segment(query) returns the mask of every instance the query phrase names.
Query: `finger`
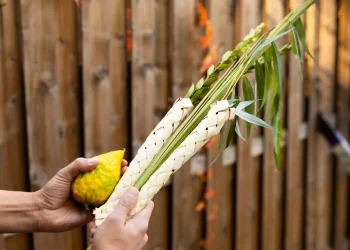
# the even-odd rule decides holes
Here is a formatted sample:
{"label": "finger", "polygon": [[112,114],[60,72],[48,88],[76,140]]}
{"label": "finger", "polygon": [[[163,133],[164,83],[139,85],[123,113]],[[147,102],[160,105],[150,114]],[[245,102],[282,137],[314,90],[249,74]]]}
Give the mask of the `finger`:
{"label": "finger", "polygon": [[153,201],[149,201],[145,208],[142,210],[131,219],[131,220],[135,222],[136,221],[142,221],[147,223],[147,226],[151,216],[151,215],[153,211],[154,207],[154,203]]}
{"label": "finger", "polygon": [[143,244],[146,244],[148,241],[148,236],[146,233],[143,238]]}
{"label": "finger", "polygon": [[127,172],[127,167],[124,167],[121,169],[121,173],[122,175],[125,174],[126,170]]}
{"label": "finger", "polygon": [[122,169],[123,167],[127,167],[128,166],[128,162],[124,159],[123,158],[121,165]]}
{"label": "finger", "polygon": [[123,195],[118,204],[114,210],[111,214],[112,217],[117,217],[124,222],[126,221],[128,215],[135,206],[138,200],[138,198],[139,192],[137,188],[133,187],[129,189],[128,189],[126,193]]}
{"label": "finger", "polygon": [[68,181],[72,181],[79,173],[91,171],[93,169],[98,165],[99,161],[99,159],[97,158],[92,158],[88,159],[84,158],[78,158],[75,160],[67,166],[59,171],[59,173],[65,177]]}

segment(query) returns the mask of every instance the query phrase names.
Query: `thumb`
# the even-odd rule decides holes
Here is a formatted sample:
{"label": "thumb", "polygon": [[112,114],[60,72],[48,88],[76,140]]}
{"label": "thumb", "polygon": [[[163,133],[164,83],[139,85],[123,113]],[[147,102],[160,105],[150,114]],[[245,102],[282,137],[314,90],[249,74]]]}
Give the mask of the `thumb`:
{"label": "thumb", "polygon": [[137,188],[133,187],[127,190],[127,191],[122,197],[113,212],[115,214],[119,217],[119,219],[123,221],[124,223],[126,220],[128,215],[135,206],[138,200],[139,192]]}
{"label": "thumb", "polygon": [[93,169],[98,165],[100,159],[96,158],[87,159],[83,158],[78,158],[72,162],[67,166],[59,171],[59,174],[64,177],[67,181],[71,182],[79,173],[91,171]]}

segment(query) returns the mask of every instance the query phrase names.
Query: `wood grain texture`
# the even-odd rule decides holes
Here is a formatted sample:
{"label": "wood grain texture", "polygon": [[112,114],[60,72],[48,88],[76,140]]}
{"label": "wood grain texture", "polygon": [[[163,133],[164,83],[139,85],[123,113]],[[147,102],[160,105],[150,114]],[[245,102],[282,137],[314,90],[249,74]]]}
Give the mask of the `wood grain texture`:
{"label": "wood grain texture", "polygon": [[[17,11],[18,5],[16,1],[8,1],[0,10],[0,189],[19,191],[27,191],[27,173],[25,126],[24,104],[21,66],[20,45],[19,35],[20,25],[17,20],[19,16]],[[31,234],[19,234],[12,237],[20,243],[20,249],[30,249],[30,242]],[[11,250],[17,249],[11,245],[6,240],[6,249]]]}
{"label": "wood grain texture", "polygon": [[[237,177],[237,189],[236,228],[235,245],[236,249],[257,250],[259,243],[258,237],[259,231],[259,186],[260,158],[246,157],[250,155],[251,145],[250,141],[245,142],[241,139],[238,139],[238,148]],[[240,2],[238,9],[240,12],[236,19],[240,26],[238,35],[236,41],[241,41],[246,34],[251,30],[249,29],[256,27],[262,20],[262,9],[261,2],[257,0],[245,0]],[[259,134],[259,129],[253,126],[252,126],[250,138],[253,138]],[[246,136],[246,127],[245,122],[240,121],[239,125],[242,133]],[[243,91],[240,87],[239,96],[243,97]],[[253,81],[253,76],[249,76],[252,83]]]}
{"label": "wood grain texture", "polygon": [[31,249],[31,245],[30,238],[25,234],[17,234],[19,235],[14,235],[3,239],[5,248],[2,248],[1,245],[1,238],[0,241],[0,249],[3,250],[20,250]]}
{"label": "wood grain texture", "polygon": [[[287,151],[286,188],[286,225],[284,239],[285,237],[285,249],[287,250],[302,249],[302,232],[303,208],[302,204],[303,198],[303,151],[302,142],[298,139],[299,127],[302,123],[304,106],[303,97],[303,81],[304,69],[300,67],[298,60],[292,55],[289,58],[288,91],[288,120],[287,125],[288,129],[287,138]],[[300,0],[289,0],[289,10],[294,9],[304,1]]]}
{"label": "wood grain texture", "polygon": [[[139,1],[134,0],[132,3],[132,30],[133,34],[132,47],[132,103],[133,125],[133,153],[135,154],[141,145],[160,120],[164,117],[168,109],[167,101],[168,95],[167,42],[167,0],[157,1],[153,0]],[[155,205],[155,209],[150,222],[148,235],[149,239],[145,249],[168,249],[169,242],[170,228],[169,193],[170,187],[168,186],[160,190],[154,199]]]}
{"label": "wood grain texture", "polygon": [[[338,13],[339,20],[338,33],[338,43],[337,47],[338,51],[337,68],[337,99],[335,104],[337,112],[337,126],[339,130],[343,135],[343,136],[349,140],[349,114],[350,92],[350,34],[348,30],[347,16],[350,12],[350,1],[341,0],[340,3]],[[346,232],[348,212],[349,210],[348,200],[349,190],[349,177],[342,171],[345,166],[338,162],[336,175],[335,190],[336,197],[335,198],[335,227],[333,233],[335,241],[335,250],[342,250],[346,249],[347,245]]]}
{"label": "wood grain texture", "polygon": [[316,123],[318,104],[318,74],[319,42],[318,30],[319,28],[319,4],[310,7],[306,15],[306,41],[315,60],[314,60],[306,56],[306,74],[305,80],[309,87],[309,103],[308,126],[307,155],[307,167],[306,174],[307,172],[306,187],[306,224],[305,249],[316,250],[316,241],[317,218],[316,209],[317,205],[316,194],[317,172],[317,153],[315,149],[317,146],[317,138],[318,134],[316,130]]}
{"label": "wood grain texture", "polygon": [[[277,171],[274,160],[272,131],[268,130],[264,130],[264,144],[263,167],[263,193],[262,216],[262,229],[261,233],[262,241],[262,250],[277,250],[281,249],[282,229],[282,203],[283,199],[282,194],[283,186],[282,188],[283,173],[285,170],[285,161],[283,160],[284,156],[281,157],[280,169]],[[282,20],[285,14],[285,1],[283,0],[278,1],[270,0],[265,0],[264,5],[264,20],[267,30],[271,29],[281,20]],[[285,90],[286,76],[285,68],[286,62],[286,57],[282,57],[284,88]],[[283,127],[285,127],[284,120],[285,114],[284,109],[287,103],[283,103],[280,110],[282,118]],[[285,36],[277,41],[278,48],[279,47],[283,46],[286,42]],[[281,150],[281,154],[284,154],[285,150]]]}
{"label": "wood grain texture", "polygon": [[[320,0],[320,16],[319,39],[320,39],[318,63],[319,67],[318,75],[319,81],[319,90],[318,109],[328,116],[333,114],[334,108],[334,92],[329,90],[334,89],[335,85],[336,59],[336,54],[328,52],[330,51],[335,51],[337,46],[336,42],[337,10],[337,3],[333,1]],[[316,206],[317,225],[316,228],[316,250],[324,250],[330,248],[331,220],[331,201],[332,169],[334,166],[331,156],[328,144],[322,136],[318,136],[317,141],[317,147],[313,150],[317,150],[317,163]]]}
{"label": "wood grain texture", "polygon": [[[170,41],[171,45],[171,69],[172,102],[179,97],[184,97],[188,90],[192,82],[196,82],[200,79],[199,66],[203,56],[198,44],[199,40],[199,29],[195,24],[195,0],[173,0],[171,7],[171,23],[172,29]],[[172,249],[176,250],[183,249],[199,249],[199,244],[202,237],[203,221],[201,213],[196,212],[195,208],[202,197],[202,184],[199,178],[195,175],[191,174],[190,167],[190,163],[186,163],[174,176],[173,181],[173,190],[172,194],[173,206],[172,233]]]}
{"label": "wood grain texture", "polygon": [[[32,191],[40,188],[60,169],[67,165],[81,154],[80,145],[81,140],[79,130],[80,122],[77,74],[78,76],[77,63],[76,32],[75,19],[76,15],[74,2],[69,0],[55,1],[36,0],[38,1],[21,1],[21,12],[23,43],[26,103],[28,134],[28,143],[30,166],[30,182]],[[54,234],[34,234],[34,246],[35,250],[46,249],[48,245],[52,249],[78,249],[83,247],[83,237],[81,227],[69,232]]]}
{"label": "wood grain texture", "polygon": [[[224,249],[228,250],[233,248],[233,184],[233,165],[223,167],[220,156],[217,161],[208,169],[209,173],[207,183],[207,189],[215,191],[215,196],[208,200],[206,210],[206,233],[208,241],[206,245],[207,249]],[[234,47],[234,7],[232,1],[228,0],[220,1],[215,1],[211,0],[209,8],[209,18],[212,26],[213,32],[212,46],[217,44],[218,48],[217,62],[219,62],[223,54],[228,50],[232,50]],[[216,136],[214,142],[210,147],[208,151],[208,164],[210,164],[215,158],[218,152],[220,136]]]}
{"label": "wood grain texture", "polygon": [[127,148],[125,159],[132,156],[129,152],[128,137],[129,130],[128,117],[129,108],[127,102],[128,98],[127,83],[126,79],[127,75],[126,59],[125,28],[125,0],[101,1],[94,0],[82,2],[83,57],[84,106],[85,156],[90,157],[95,155],[113,150]]}

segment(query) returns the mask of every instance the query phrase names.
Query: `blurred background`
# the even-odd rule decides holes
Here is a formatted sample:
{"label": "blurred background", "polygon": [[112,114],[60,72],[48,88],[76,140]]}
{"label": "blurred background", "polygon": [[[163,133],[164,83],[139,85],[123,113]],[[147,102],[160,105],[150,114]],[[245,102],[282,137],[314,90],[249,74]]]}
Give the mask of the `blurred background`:
{"label": "blurred background", "polygon": [[[89,157],[112,150],[126,148],[129,161],[154,127],[166,113],[176,98],[184,96],[192,82],[197,82],[210,65],[220,61],[224,52],[233,48],[253,28],[263,21],[269,30],[303,0],[56,0],[0,0],[0,189],[31,191],[40,189],[56,172],[79,156]],[[342,164],[333,156],[329,145],[317,129],[317,112],[322,111],[345,137],[349,139],[350,33],[347,24],[350,20],[350,0],[319,0],[303,17],[307,42],[314,59],[306,56],[302,66],[291,53],[283,57],[284,81],[283,124],[284,132],[282,164],[279,170],[275,169],[270,131],[254,128],[248,142],[237,138],[213,166],[208,167],[218,151],[218,138],[212,139],[155,197],[155,209],[150,223],[148,249],[175,249],[300,250],[349,249],[349,206],[348,164]],[[82,227],[66,233],[0,234],[0,250],[77,250],[86,248],[86,228]],[[287,36],[278,41],[279,47],[286,43]]]}

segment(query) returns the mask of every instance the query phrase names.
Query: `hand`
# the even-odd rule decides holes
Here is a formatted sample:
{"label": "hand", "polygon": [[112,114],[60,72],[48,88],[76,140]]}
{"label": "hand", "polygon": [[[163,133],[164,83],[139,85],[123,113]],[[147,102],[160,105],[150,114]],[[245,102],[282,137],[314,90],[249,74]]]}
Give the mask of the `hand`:
{"label": "hand", "polygon": [[110,250],[114,249],[129,250],[138,250],[142,249],[148,240],[147,234],[149,221],[155,204],[151,201],[147,204],[145,208],[129,220],[127,220],[128,215],[136,204],[138,200],[139,191],[135,188],[131,188],[123,196],[115,209],[95,231],[92,241],[92,250]]}
{"label": "hand", "polygon": [[[87,236],[89,244],[91,244],[93,237],[97,227],[96,226],[94,219],[93,221],[90,221],[87,225]],[[122,176],[123,176],[127,169],[127,165],[128,163],[124,160],[122,164],[121,175]]]}
{"label": "hand", "polygon": [[[41,189],[37,193],[37,202],[39,209],[37,215],[37,231],[54,232],[58,232],[67,231],[90,222],[94,217],[92,213],[92,210],[88,211],[79,203],[71,199],[71,186],[72,182],[77,175],[82,172],[88,172],[95,168],[98,164],[98,159],[96,158],[87,159],[83,158],[79,158],[61,170]],[[122,166],[122,171],[125,172],[127,162],[123,159]]]}

